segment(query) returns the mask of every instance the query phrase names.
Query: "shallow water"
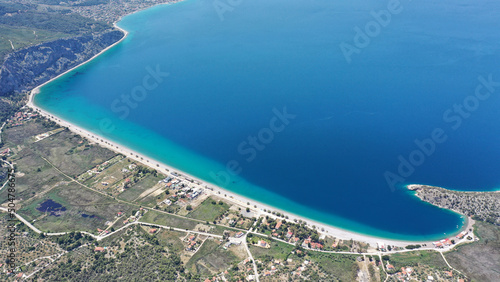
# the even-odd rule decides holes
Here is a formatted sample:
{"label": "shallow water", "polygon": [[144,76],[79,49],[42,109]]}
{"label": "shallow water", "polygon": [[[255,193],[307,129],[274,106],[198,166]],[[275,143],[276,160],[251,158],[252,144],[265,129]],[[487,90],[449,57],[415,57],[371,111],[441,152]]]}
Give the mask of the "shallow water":
{"label": "shallow water", "polygon": [[[404,184],[417,183],[462,190],[492,190],[498,188],[500,180],[496,170],[499,155],[500,127],[498,114],[500,86],[487,80],[500,81],[500,65],[497,11],[500,3],[486,0],[479,5],[471,1],[412,2],[334,1],[244,1],[224,12],[218,12],[211,1],[188,0],[169,6],[159,6],[125,17],[118,25],[131,32],[123,42],[90,63],[42,88],[35,100],[37,105],[63,118],[154,158],[235,192],[307,217],[361,233],[398,239],[418,240],[435,239],[454,232],[464,222],[460,216],[422,202],[404,188]],[[372,35],[363,41],[357,27]]]}

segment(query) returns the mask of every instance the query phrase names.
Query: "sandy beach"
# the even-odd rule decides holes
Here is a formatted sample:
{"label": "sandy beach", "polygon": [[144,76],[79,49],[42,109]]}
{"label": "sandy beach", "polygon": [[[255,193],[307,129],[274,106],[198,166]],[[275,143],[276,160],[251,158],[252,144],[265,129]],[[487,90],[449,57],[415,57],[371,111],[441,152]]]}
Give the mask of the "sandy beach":
{"label": "sandy beach", "polygon": [[[65,72],[35,88],[30,93],[27,105],[42,115],[77,134],[78,134],[102,146],[110,149],[165,174],[170,174],[174,172],[182,175],[181,178],[188,178],[194,180],[196,185],[204,189],[206,193],[225,198],[229,201],[242,206],[248,207],[258,215],[268,215],[271,217],[277,217],[263,210],[279,212],[289,217],[289,220],[301,220],[306,222],[311,227],[314,225],[319,232],[331,236],[345,240],[352,239],[369,243],[373,248],[380,242],[386,245],[403,246],[410,244],[426,244],[431,247],[433,243],[428,241],[424,242],[403,241],[370,236],[346,230],[315,221],[265,204],[239,195],[210,183],[204,181],[194,176],[132,150],[69,122],[36,106],[33,101],[35,95],[39,93],[41,87],[62,76],[86,64],[123,41],[127,36],[129,32],[119,27],[115,22],[114,26],[126,35],[117,42],[101,51],[101,52],[85,62]],[[469,220],[462,230],[469,228],[470,222]],[[248,201],[251,205],[246,205]],[[454,234],[448,234],[449,237]],[[461,231],[457,229],[457,233]]]}
{"label": "sandy beach", "polygon": [[[165,174],[178,173],[181,178],[194,180],[193,185],[203,188],[205,193],[214,195],[225,199],[230,202],[245,207],[249,207],[252,211],[258,215],[267,215],[271,217],[279,218],[265,211],[275,211],[288,216],[289,220],[301,220],[306,222],[309,227],[315,226],[319,233],[335,237],[344,240],[349,240],[351,239],[368,243],[374,247],[380,242],[387,245],[401,246],[405,246],[409,244],[424,244],[431,245],[432,241],[424,241],[420,242],[412,241],[406,241],[370,236],[346,230],[340,228],[315,221],[274,207],[237,194],[225,189],[204,181],[194,176],[170,166],[152,158],[148,157],[87,130],[60,118],[34,105],[33,100],[34,95],[39,92],[39,86],[33,90],[27,105],[43,116],[95,143],[121,154]],[[470,227],[467,225],[460,231]]]}

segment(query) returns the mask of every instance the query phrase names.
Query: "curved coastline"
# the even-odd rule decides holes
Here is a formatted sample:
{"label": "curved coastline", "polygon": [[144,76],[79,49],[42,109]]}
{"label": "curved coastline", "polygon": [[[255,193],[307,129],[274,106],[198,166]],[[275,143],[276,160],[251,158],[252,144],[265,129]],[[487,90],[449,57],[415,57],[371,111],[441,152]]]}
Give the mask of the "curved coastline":
{"label": "curved coastline", "polygon": [[[279,209],[255,200],[237,194],[196,177],[168,165],[162,162],[136,152],[125,146],[87,130],[75,124],[69,122],[35,105],[34,100],[35,95],[39,93],[41,87],[63,76],[88,63],[123,41],[128,36],[129,32],[117,25],[118,22],[113,24],[115,28],[121,30],[124,34],[123,38],[103,50],[93,57],[79,65],[34,88],[29,95],[29,100],[27,105],[46,117],[52,120],[76,133],[116,152],[124,155],[153,168],[159,170],[163,173],[179,172],[185,177],[193,179],[209,193],[220,196],[218,192],[229,195],[226,199],[241,205],[246,206],[246,202],[251,202],[251,209],[253,209],[260,215],[262,214],[272,216],[271,214],[262,212],[264,209],[269,210],[278,211],[289,216],[291,220],[296,219],[306,221],[310,227],[314,225],[320,230],[324,228],[325,232],[320,232],[346,240],[352,239],[369,243],[373,245],[382,242],[397,246],[404,246],[408,244],[423,243],[430,243],[430,241],[410,241],[372,236],[340,228],[301,216],[295,214],[291,212]],[[471,221],[469,220],[456,233],[468,228]],[[257,209],[252,208],[257,204]],[[160,168],[155,166],[160,164]],[[207,189],[206,187],[215,187]]]}

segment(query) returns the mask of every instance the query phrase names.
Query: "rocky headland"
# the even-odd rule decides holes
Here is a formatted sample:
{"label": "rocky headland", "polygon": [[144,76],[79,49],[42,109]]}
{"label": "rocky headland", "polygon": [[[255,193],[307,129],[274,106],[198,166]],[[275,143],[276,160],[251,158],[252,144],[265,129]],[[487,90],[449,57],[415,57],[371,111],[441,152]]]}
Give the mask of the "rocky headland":
{"label": "rocky headland", "polygon": [[471,217],[476,220],[479,220],[487,222],[500,226],[500,191],[482,192],[475,192],[455,191],[442,188],[424,185],[408,185],[408,189],[415,191],[417,196],[422,200],[442,208],[446,208]]}

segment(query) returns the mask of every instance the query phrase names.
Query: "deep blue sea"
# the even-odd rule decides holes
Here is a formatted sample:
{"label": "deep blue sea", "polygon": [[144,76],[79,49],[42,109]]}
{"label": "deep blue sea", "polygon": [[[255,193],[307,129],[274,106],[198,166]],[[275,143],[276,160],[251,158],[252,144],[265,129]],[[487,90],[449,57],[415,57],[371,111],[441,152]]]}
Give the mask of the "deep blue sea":
{"label": "deep blue sea", "polygon": [[309,218],[361,233],[397,239],[422,240],[439,238],[457,231],[464,221],[460,216],[421,201],[405,188],[406,184],[419,183],[459,190],[496,190],[500,185],[499,165],[500,149],[500,39],[498,15],[500,2],[491,0],[478,2],[470,0],[416,1],[261,0],[217,1],[187,0],[176,4],[158,6],[126,17],[117,24],[131,33],[124,41],[91,62],[44,86],[35,99],[36,104],[58,116],[189,173],[238,193]]}

